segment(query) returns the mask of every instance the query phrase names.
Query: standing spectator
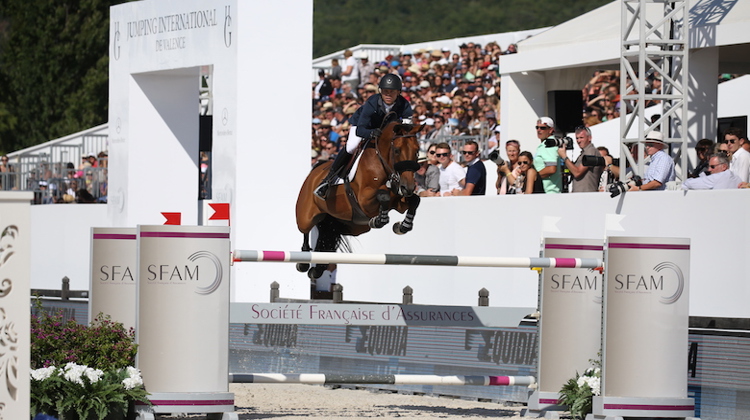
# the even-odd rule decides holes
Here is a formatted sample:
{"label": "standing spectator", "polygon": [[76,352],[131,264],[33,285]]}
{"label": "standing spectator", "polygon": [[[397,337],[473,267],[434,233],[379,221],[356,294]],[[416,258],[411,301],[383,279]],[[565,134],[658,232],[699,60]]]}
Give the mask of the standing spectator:
{"label": "standing spectator", "polygon": [[562,190],[562,175],[559,167],[559,158],[556,146],[547,147],[544,142],[549,139],[554,140],[554,121],[548,117],[540,117],[535,127],[538,139],[540,143],[536,150],[536,154],[533,158],[534,168],[538,173],[541,178],[545,193],[560,193]]}
{"label": "standing spectator", "polygon": [[701,173],[705,173],[707,175],[711,173],[708,169],[709,161],[709,156],[711,156],[712,151],[714,147],[713,141],[709,139],[702,139],[698,141],[695,147],[696,154],[698,162],[694,170],[690,173],[690,177],[693,178],[699,177]]}
{"label": "standing spectator", "polygon": [[369,57],[367,53],[363,52],[360,55],[359,72],[359,76],[360,80],[359,87],[363,87],[365,83],[369,81],[369,76],[375,72],[375,64],[369,61]]}
{"label": "standing spectator", "polygon": [[663,133],[656,131],[651,131],[646,135],[645,144],[646,153],[652,159],[644,175],[642,186],[632,186],[629,191],[650,190],[665,190],[667,182],[675,181],[675,172],[674,163],[671,157],[662,150],[667,144],[663,139]]}
{"label": "standing spectator", "polygon": [[318,70],[319,80],[314,89],[314,98],[315,102],[327,101],[333,92],[333,87],[330,80],[326,77],[325,70]]}
{"label": "standing spectator", "polygon": [[0,159],[0,185],[2,189],[7,191],[12,190],[15,182],[14,175],[14,168],[8,163],[10,158],[6,155],[3,155]]}
{"label": "standing spectator", "polygon": [[581,126],[576,128],[575,133],[577,143],[581,149],[581,153],[574,163],[567,155],[565,147],[558,148],[558,155],[563,159],[563,163],[570,172],[572,176],[572,185],[574,193],[583,192],[597,192],[599,185],[603,167],[599,166],[589,167],[583,165],[583,156],[588,156],[601,157],[600,153],[592,143],[590,128]]}
{"label": "standing spectator", "polygon": [[459,190],[453,190],[451,195],[485,195],[486,185],[486,169],[484,164],[480,158],[479,146],[475,141],[471,140],[466,142],[463,148],[462,153],[467,163],[467,169],[463,189]]}
{"label": "standing spectator", "polygon": [[437,145],[436,150],[436,156],[440,165],[439,168],[440,172],[439,183],[442,196],[449,196],[453,194],[454,190],[460,190],[465,178],[465,173],[462,167],[453,160],[453,156],[451,152],[450,146],[448,143],[442,142]]}
{"label": "standing spectator", "polygon": [[750,153],[743,148],[743,143],[747,142],[746,136],[742,129],[735,127],[729,127],[724,134],[724,139],[727,143],[728,151],[731,157],[730,170],[736,174],[743,182],[748,182],[750,177]]}
{"label": "standing spectator", "polygon": [[331,67],[330,78],[333,79],[339,79],[340,81],[342,74],[342,69],[341,67],[338,59],[335,58],[331,60]]}
{"label": "standing spectator", "polygon": [[496,183],[496,187],[499,195],[516,193],[511,187],[519,173],[518,164],[520,149],[520,144],[518,140],[508,140],[506,143],[506,154],[508,159],[498,166],[497,170],[498,178]]}
{"label": "standing spectator", "polygon": [[419,152],[418,159],[417,161],[420,166],[414,176],[417,184],[417,194],[421,197],[431,197],[438,196],[439,187],[439,180],[440,172],[437,166],[430,164],[427,154],[424,152]]}
{"label": "standing spectator", "polygon": [[519,154],[517,175],[513,183],[514,194],[521,194],[544,193],[544,188],[541,179],[538,175],[538,173],[534,167],[534,159],[530,152],[524,151]]}
{"label": "standing spectator", "polygon": [[359,66],[356,59],[353,56],[352,51],[347,49],[344,53],[345,62],[343,68],[341,75],[341,80],[343,84],[348,84],[353,92],[355,92],[359,84],[360,75],[359,74]]}
{"label": "standing spectator", "polygon": [[682,188],[686,190],[711,189],[736,189],[742,182],[738,176],[729,170],[729,159],[724,153],[711,155],[709,159],[708,171],[710,175],[701,172],[699,177],[686,180],[682,183]]}

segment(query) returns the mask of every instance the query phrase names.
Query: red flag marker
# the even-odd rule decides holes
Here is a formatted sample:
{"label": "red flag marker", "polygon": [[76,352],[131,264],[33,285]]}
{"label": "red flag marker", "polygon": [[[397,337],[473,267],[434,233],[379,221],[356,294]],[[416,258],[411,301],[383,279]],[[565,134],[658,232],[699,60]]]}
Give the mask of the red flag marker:
{"label": "red flag marker", "polygon": [[181,225],[181,213],[179,212],[164,212],[160,213],[166,218],[166,220],[163,225]]}
{"label": "red flag marker", "polygon": [[230,216],[230,203],[209,203],[209,206],[214,210],[214,214],[208,218],[210,220],[228,220],[229,222]]}

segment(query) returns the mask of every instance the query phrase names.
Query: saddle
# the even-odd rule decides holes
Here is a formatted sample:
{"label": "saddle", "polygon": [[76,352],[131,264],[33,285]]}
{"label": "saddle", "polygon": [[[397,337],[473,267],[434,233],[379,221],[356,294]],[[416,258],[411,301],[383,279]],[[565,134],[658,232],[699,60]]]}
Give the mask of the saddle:
{"label": "saddle", "polygon": [[352,222],[357,225],[368,225],[370,217],[366,215],[359,203],[356,196],[353,191],[350,184],[353,180],[356,174],[356,170],[366,148],[375,148],[375,142],[368,138],[363,140],[355,150],[352,158],[348,164],[343,168],[342,172],[337,179],[334,185],[339,185],[344,184],[346,196],[352,209]]}

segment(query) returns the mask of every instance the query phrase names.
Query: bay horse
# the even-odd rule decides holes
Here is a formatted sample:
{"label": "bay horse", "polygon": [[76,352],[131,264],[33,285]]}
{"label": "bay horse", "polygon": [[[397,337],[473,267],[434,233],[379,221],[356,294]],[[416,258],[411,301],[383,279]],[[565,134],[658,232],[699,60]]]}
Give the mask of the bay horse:
{"label": "bay horse", "polygon": [[[330,187],[325,201],[312,193],[327,174],[332,162],[327,162],[313,168],[302,185],[296,205],[296,218],[298,229],[303,235],[302,251],[333,252],[341,248],[347,250],[348,246],[343,236],[357,236],[376,228],[381,228],[389,223],[389,211],[393,209],[406,214],[404,220],[394,224],[393,229],[395,234],[405,234],[413,228],[413,219],[421,198],[415,193],[414,174],[419,167],[417,160],[419,145],[416,135],[424,126],[407,124],[394,121],[386,125],[378,139],[361,141],[363,149],[353,181]],[[310,270],[309,264],[297,264],[297,270],[301,272],[307,271],[310,278],[317,279],[323,274],[326,265],[318,265]],[[310,244],[310,233],[315,226],[319,232],[313,249]]]}

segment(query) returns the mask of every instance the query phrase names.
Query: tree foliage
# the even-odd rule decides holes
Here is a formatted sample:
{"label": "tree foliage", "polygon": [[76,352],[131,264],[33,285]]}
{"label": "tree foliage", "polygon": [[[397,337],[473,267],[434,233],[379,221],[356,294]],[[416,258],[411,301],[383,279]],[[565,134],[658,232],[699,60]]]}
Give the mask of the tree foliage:
{"label": "tree foliage", "polygon": [[0,5],[0,79],[3,87],[0,91],[0,149],[8,151],[36,144],[106,122],[108,113],[108,61],[109,7],[123,1],[103,0],[4,0]]}
{"label": "tree foliage", "polygon": [[610,0],[467,0],[463,1],[447,0],[414,0],[407,2],[392,0],[367,1],[363,0],[314,0],[313,45],[313,56],[317,57],[358,44],[405,44],[460,37],[524,30],[556,25],[610,2]]}
{"label": "tree foliage", "polygon": [[[105,123],[108,115],[108,81],[109,7],[127,0],[2,0],[0,4],[0,133],[0,151],[15,150]],[[414,0],[407,2],[392,0],[365,1],[361,0],[314,0],[314,57],[360,44],[405,44],[433,40],[538,28],[558,24],[604,4],[610,0],[469,0],[462,1],[434,0]]]}

